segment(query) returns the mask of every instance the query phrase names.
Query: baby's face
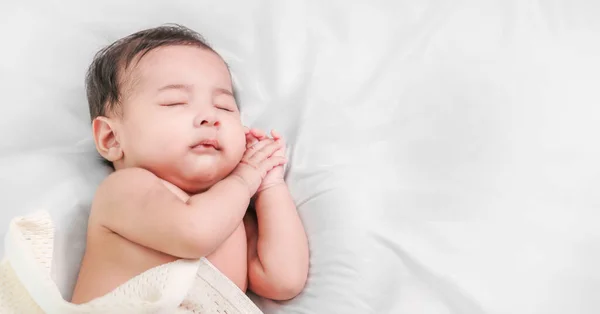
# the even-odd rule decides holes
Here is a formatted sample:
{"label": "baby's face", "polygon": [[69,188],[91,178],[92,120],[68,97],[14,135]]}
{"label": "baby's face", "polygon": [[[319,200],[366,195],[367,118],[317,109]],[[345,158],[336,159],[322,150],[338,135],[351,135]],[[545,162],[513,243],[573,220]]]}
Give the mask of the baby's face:
{"label": "baby's face", "polygon": [[192,46],[166,46],[148,52],[131,71],[124,76],[130,78],[123,83],[123,116],[120,120],[118,140],[124,153],[122,167],[142,167],[188,192],[193,193],[206,189],[225,177],[237,166],[245,150],[245,135],[238,108],[232,93],[232,83],[228,69],[222,59],[212,51]]}

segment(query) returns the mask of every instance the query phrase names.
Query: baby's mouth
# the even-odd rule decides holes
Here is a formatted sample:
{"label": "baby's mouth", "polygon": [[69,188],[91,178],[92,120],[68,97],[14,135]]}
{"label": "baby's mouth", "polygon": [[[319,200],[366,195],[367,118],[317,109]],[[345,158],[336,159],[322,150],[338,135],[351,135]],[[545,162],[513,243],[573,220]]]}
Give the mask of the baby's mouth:
{"label": "baby's mouth", "polygon": [[190,147],[194,150],[204,150],[209,149],[220,150],[219,142],[215,139],[205,139],[207,140],[203,140],[196,144]]}

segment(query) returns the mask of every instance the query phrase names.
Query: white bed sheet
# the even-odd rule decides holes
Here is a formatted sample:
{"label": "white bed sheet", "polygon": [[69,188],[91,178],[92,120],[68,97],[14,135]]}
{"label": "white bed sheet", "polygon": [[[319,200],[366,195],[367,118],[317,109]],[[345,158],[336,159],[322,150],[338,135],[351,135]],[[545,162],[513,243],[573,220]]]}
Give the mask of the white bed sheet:
{"label": "white bed sheet", "polygon": [[0,109],[0,236],[4,233],[10,218],[37,209],[48,210],[57,223],[54,275],[65,296],[69,296],[84,246],[86,220],[94,188],[107,172],[96,159],[90,133],[82,78],[94,52],[111,41],[135,31],[168,22],[182,23],[204,34],[229,63],[234,74],[246,123],[257,127],[281,129],[290,142],[291,165],[286,175],[309,236],[312,265],[307,289],[296,299],[281,304],[256,299],[266,313],[527,313],[600,313],[600,164],[600,104],[600,8],[597,1],[466,1],[417,0],[393,1],[145,1],[4,1],[0,2]]}

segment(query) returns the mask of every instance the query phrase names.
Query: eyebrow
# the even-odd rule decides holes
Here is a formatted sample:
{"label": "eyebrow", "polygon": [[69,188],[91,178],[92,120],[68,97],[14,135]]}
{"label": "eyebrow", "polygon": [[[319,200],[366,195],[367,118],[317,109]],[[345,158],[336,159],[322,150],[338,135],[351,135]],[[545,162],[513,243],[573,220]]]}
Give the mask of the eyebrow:
{"label": "eyebrow", "polygon": [[[162,87],[158,89],[158,92],[174,89],[177,90],[183,90],[187,92],[191,91],[193,87],[193,85],[185,84],[170,84]],[[213,93],[215,97],[223,94],[228,95],[232,97],[234,97],[233,93],[229,90],[225,88],[220,88],[220,87],[215,89]]]}
{"label": "eyebrow", "polygon": [[192,85],[182,84],[169,84],[158,89],[159,92],[162,91],[174,89],[179,90],[184,90],[189,92],[192,88],[193,87]]}
{"label": "eyebrow", "polygon": [[224,94],[229,96],[234,97],[233,93],[229,90],[224,88],[216,88],[214,92],[215,97],[216,96]]}

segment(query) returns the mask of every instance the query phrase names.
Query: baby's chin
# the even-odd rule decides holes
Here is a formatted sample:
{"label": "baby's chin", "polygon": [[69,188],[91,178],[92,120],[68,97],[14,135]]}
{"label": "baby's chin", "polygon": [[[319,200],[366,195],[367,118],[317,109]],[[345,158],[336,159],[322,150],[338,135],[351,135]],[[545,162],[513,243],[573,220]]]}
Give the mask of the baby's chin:
{"label": "baby's chin", "polygon": [[185,167],[179,170],[179,174],[177,176],[173,176],[171,180],[176,182],[171,182],[187,192],[193,194],[205,191],[218,182],[224,179],[230,174],[234,167],[226,165],[212,164],[199,164],[192,167]]}

